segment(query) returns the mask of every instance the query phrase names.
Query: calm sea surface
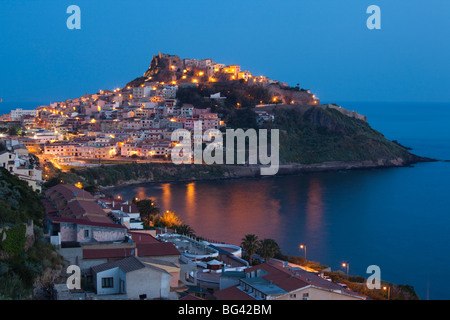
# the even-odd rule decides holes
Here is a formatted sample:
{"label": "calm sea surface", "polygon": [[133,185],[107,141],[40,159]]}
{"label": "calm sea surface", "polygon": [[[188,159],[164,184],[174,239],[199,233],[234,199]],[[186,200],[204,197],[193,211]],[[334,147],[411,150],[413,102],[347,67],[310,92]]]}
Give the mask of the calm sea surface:
{"label": "calm sea surface", "polygon": [[[383,279],[399,284],[408,284],[413,286],[422,299],[450,299],[448,280],[450,268],[450,162],[419,163],[412,168],[396,168],[326,173],[256,179],[213,182],[166,183],[124,188],[114,191],[126,199],[149,197],[155,199],[161,209],[172,209],[188,224],[192,226],[198,235],[239,245],[244,234],[254,233],[261,238],[272,238],[276,240],[284,253],[292,255],[304,255],[297,246],[302,243],[307,245],[306,255],[308,259],[318,261],[336,270],[344,260],[349,262],[351,274],[367,276],[366,270],[369,265],[379,265]],[[450,104],[398,103],[342,103],[342,106],[366,115],[371,126],[386,136],[412,148],[414,153],[443,160],[450,159]]]}

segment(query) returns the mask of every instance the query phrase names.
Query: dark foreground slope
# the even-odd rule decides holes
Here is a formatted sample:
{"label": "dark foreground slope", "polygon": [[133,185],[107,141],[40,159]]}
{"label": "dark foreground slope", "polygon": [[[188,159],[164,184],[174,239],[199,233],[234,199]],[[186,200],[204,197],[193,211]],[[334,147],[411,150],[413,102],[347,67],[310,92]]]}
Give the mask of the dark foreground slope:
{"label": "dark foreground slope", "polygon": [[[39,298],[41,293],[47,292],[40,289],[43,285],[44,276],[61,267],[61,261],[51,245],[43,239],[42,219],[44,218],[44,209],[38,194],[29,187],[27,183],[10,174],[6,169],[0,167],[0,300],[9,299],[26,299]],[[46,277],[46,282],[51,277]]]}

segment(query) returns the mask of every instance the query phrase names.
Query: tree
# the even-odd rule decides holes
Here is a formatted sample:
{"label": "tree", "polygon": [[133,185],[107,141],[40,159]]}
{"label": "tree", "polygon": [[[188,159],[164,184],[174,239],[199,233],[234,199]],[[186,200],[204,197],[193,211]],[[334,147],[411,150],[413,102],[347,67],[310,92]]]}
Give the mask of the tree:
{"label": "tree", "polygon": [[184,224],[182,224],[176,228],[176,232],[179,234],[189,236],[194,236],[195,234],[195,232],[193,228],[188,225]]}
{"label": "tree", "polygon": [[263,258],[265,262],[267,262],[272,258],[278,254],[280,254],[280,249],[277,243],[272,239],[265,239],[259,242],[259,247],[257,251],[258,254]]}
{"label": "tree", "polygon": [[133,202],[139,210],[140,216],[142,220],[146,226],[151,226],[160,213],[160,210],[152,199],[146,199],[137,201],[136,199],[133,199]]}
{"label": "tree", "polygon": [[245,108],[241,109],[237,109],[232,111],[227,120],[227,125],[231,127],[232,128],[240,128],[244,129],[253,128],[258,128],[257,123],[256,117],[256,113],[252,110],[248,108]]}
{"label": "tree", "polygon": [[249,260],[249,263],[251,266],[252,262],[252,257],[256,252],[258,248],[259,241],[257,236],[253,234],[246,234],[242,240],[241,246]]}
{"label": "tree", "polygon": [[13,136],[17,136],[17,134],[19,130],[19,128],[15,127],[10,127],[12,128],[7,128],[9,129],[5,131],[9,134],[7,135]]}
{"label": "tree", "polygon": [[83,188],[83,189],[88,192],[91,193],[95,193],[99,192],[99,186],[95,185],[90,185]]}
{"label": "tree", "polygon": [[169,227],[167,228],[179,227],[181,224],[182,226],[182,220],[172,211],[166,210],[162,216],[158,219],[158,222],[164,226]]}

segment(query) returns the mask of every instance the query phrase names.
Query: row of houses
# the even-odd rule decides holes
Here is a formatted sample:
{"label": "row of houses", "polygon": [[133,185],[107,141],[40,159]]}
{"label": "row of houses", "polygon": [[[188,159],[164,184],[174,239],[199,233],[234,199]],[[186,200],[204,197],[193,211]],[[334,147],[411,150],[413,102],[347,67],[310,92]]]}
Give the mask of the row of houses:
{"label": "row of houses", "polygon": [[26,147],[17,140],[6,140],[5,144],[6,146],[6,150],[0,152],[0,166],[20,179],[27,182],[33,190],[40,192],[42,189],[43,178],[42,180],[42,171],[39,166],[39,164]]}
{"label": "row of houses", "polygon": [[[179,263],[180,253],[173,244],[159,241],[150,233],[142,229],[139,212],[134,204],[116,199],[102,198],[98,199],[88,192],[71,185],[60,184],[51,188],[45,192],[45,197],[42,201],[46,212],[46,231],[52,244],[56,245],[66,264],[79,266],[83,276],[94,291],[96,296],[121,295],[123,299],[138,299],[144,297],[148,299],[176,299],[175,289],[180,286],[179,281]],[[62,292],[67,291],[60,286]]]}
{"label": "row of houses", "polygon": [[315,273],[304,270],[298,266],[294,267],[289,267],[279,261],[274,261],[269,263],[265,263],[245,269],[241,274],[231,274],[230,277],[233,277],[234,281],[228,282],[228,286],[214,293],[215,297],[220,300],[365,300],[367,297],[360,295],[357,291],[350,290]]}
{"label": "row of houses", "polygon": [[[42,202],[46,211],[46,230],[51,242],[57,246],[67,265],[79,266],[87,286],[82,289],[85,298],[96,299],[181,299],[259,300],[344,299],[364,299],[364,297],[327,280],[315,273],[303,270],[297,266],[283,264],[277,265],[276,259],[251,268],[242,257],[242,249],[235,245],[211,242],[179,234],[174,230],[161,229],[145,230],[141,229],[139,212],[134,204],[124,200],[95,196],[86,191],[70,185],[61,184],[48,189]],[[59,299],[78,299],[77,291],[71,290],[64,284],[56,285]]]}

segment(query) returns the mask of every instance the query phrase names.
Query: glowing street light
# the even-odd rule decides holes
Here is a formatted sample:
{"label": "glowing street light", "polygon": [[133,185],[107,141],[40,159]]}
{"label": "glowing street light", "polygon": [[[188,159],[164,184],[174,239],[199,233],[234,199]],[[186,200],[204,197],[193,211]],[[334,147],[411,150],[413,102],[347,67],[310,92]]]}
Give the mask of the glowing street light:
{"label": "glowing street light", "polygon": [[388,300],[390,300],[390,286],[384,286],[383,289],[385,291],[387,291],[388,295]]}
{"label": "glowing street light", "polygon": [[306,257],[306,245],[302,244],[298,247],[302,250],[304,250],[304,254],[305,260],[307,260]]}
{"label": "glowing street light", "polygon": [[343,262],[342,265],[343,268],[346,268],[347,272],[347,281],[349,277],[349,262],[347,261],[348,262]]}

